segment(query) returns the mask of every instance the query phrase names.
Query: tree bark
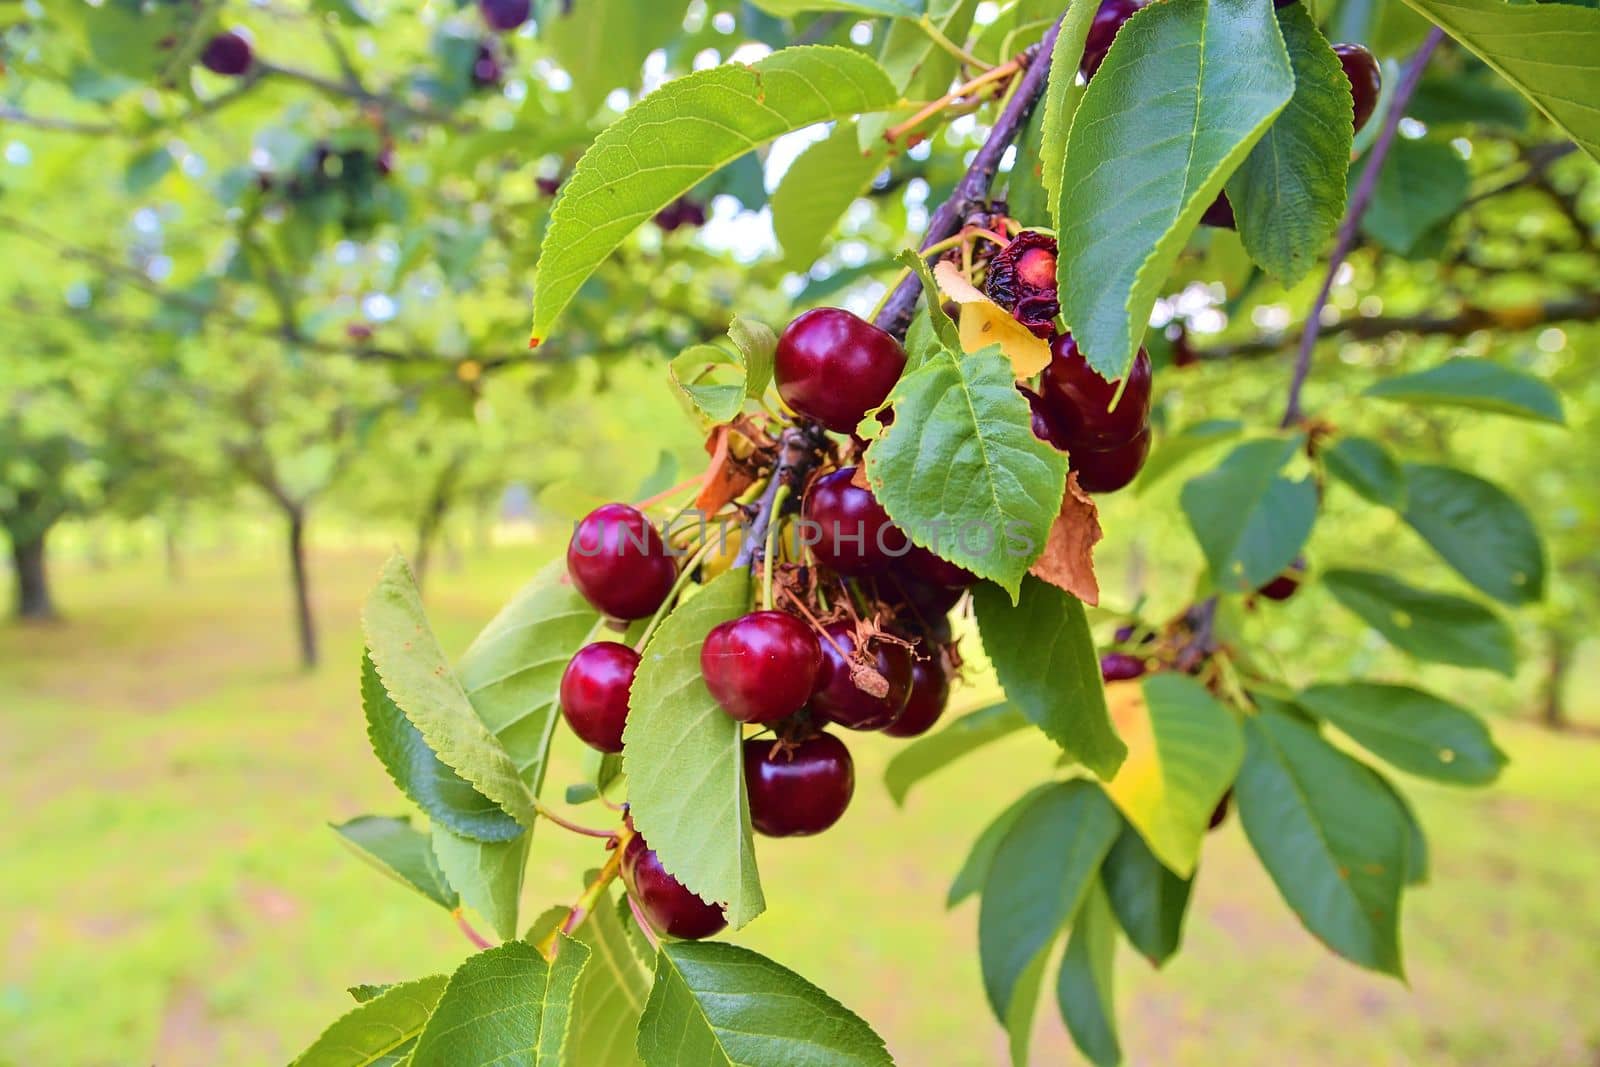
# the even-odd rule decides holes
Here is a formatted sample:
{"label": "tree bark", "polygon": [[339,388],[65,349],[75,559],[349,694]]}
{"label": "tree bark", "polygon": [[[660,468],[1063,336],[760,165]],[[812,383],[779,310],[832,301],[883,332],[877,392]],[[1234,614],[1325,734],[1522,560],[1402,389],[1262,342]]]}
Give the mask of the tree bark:
{"label": "tree bark", "polygon": [[305,546],[306,517],[303,508],[293,508],[288,511],[288,544],[295,602],[300,655],[302,667],[307,670],[314,669],[318,663],[318,643],[315,621],[311,608]]}
{"label": "tree bark", "polygon": [[17,618],[27,621],[49,621],[57,617],[49,587],[46,563],[46,531],[26,539],[12,538],[12,556],[15,588],[14,609]]}
{"label": "tree bark", "polygon": [[1543,702],[1540,718],[1541,723],[1548,728],[1555,730],[1564,730],[1570,725],[1566,711],[1565,692],[1566,682],[1572,666],[1574,643],[1566,634],[1552,627],[1548,632],[1548,650]]}

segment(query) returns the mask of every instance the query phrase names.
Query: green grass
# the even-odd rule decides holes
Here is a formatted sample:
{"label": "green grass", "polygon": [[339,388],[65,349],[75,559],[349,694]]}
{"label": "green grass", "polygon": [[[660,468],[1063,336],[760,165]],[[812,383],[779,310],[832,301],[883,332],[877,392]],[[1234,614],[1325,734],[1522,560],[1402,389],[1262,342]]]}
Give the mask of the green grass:
{"label": "green grass", "polygon": [[[346,853],[323,824],[365,812],[401,813],[406,807],[368,751],[357,700],[357,607],[381,557],[349,548],[315,559],[327,666],[310,677],[293,670],[287,598],[274,558],[196,560],[182,585],[170,585],[154,565],[62,573],[59,593],[71,620],[54,628],[0,628],[0,752],[4,752],[0,963],[0,1061],[20,1065],[281,1064],[350,1004],[344,985],[408,978],[451,967],[469,948],[441,910],[376,876]],[[1133,1063],[1459,1064],[1593,1064],[1600,1053],[1600,915],[1591,890],[1600,876],[1600,743],[1504,721],[1496,729],[1514,764],[1496,789],[1471,794],[1417,784],[1413,792],[1433,843],[1434,883],[1410,896],[1404,922],[1410,986],[1369,976],[1331,957],[1294,923],[1232,821],[1208,841],[1182,956],[1160,975],[1124,951],[1117,982],[1124,1044]],[[860,777],[855,805],[839,827],[820,839],[760,844],[770,911],[740,938],[808,976],[870,1020],[907,1067],[1002,1063],[1005,1043],[986,1011],[975,960],[975,905],[945,913],[943,890],[981,825],[1051,765],[1049,747],[1030,736],[1003,743],[921,785],[897,812],[880,783],[892,740],[852,738]],[[442,641],[456,651],[538,564],[538,549],[502,548],[435,575],[429,601]],[[525,899],[526,916],[573,896],[594,844],[540,828]],[[1049,1003],[1040,1010],[1034,1062],[1069,1062],[1069,1043]],[[557,795],[578,764],[569,747],[550,778]]]}

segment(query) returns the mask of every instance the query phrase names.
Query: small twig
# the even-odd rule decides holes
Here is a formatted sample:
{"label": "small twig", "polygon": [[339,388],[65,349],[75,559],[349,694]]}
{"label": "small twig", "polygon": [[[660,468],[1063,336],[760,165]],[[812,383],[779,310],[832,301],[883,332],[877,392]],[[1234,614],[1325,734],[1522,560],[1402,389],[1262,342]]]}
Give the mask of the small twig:
{"label": "small twig", "polygon": [[458,927],[472,944],[480,950],[493,947],[493,943],[478,933],[465,917],[461,908],[457,907],[451,913]]}
{"label": "small twig", "polygon": [[993,65],[982,61],[949,38],[933,21],[929,15],[923,14],[917,21],[916,25],[939,47],[962,62],[976,70],[985,71],[993,69]]}
{"label": "small twig", "polygon": [[[764,586],[763,609],[767,611],[772,610],[774,577],[777,568],[774,558],[774,550],[780,526],[775,517],[769,519],[762,556]],[[773,516],[781,515],[783,508],[791,493],[791,487],[785,480],[779,487],[772,503]]]}
{"label": "small twig", "polygon": [[757,505],[757,510],[733,563],[732,568],[750,567],[764,547],[767,530],[776,517],[776,509],[780,486],[788,485],[790,494],[798,497],[825,441],[821,428],[812,422],[785,428],[780,437],[777,462],[772,475]]}
{"label": "small twig", "polygon": [[886,141],[893,143],[931,117],[965,97],[991,84],[1005,80],[1015,74],[1027,64],[1028,58],[1027,53],[999,66],[990,68],[969,81],[956,87],[941,97],[927,104],[909,118],[887,129],[883,136]]}
{"label": "small twig", "polygon": [[534,808],[538,815],[572,832],[586,836],[609,839],[616,836],[616,831],[612,830],[587,827],[573,822],[560,815],[541,801],[534,799]]}

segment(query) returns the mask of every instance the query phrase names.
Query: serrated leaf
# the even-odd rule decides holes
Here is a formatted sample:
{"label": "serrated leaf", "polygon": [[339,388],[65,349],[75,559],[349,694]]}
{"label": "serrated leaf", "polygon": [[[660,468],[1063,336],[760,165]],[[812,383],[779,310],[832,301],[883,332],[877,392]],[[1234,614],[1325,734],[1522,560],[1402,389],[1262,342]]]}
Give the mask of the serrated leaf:
{"label": "serrated leaf", "polygon": [[503,745],[479,717],[430,629],[415,581],[405,560],[397,554],[390,557],[375,588],[367,598],[362,616],[371,661],[391,698],[443,762],[525,826],[532,826],[535,818],[533,797]]}
{"label": "serrated leaf", "polygon": [[1010,604],[996,586],[980,585],[974,591],[974,603],[982,641],[1009,700],[1068,754],[1105,780],[1114,775],[1128,752],[1112,726],[1102,684],[1098,656],[1083,607],[1077,599],[1031,575],[1023,581],[1019,601]]}
{"label": "serrated leaf", "polygon": [[360,1004],[335,1022],[293,1062],[292,1067],[374,1067],[399,1063],[412,1047],[445,990],[448,980],[445,975],[436,975],[387,987],[382,993]]}
{"label": "serrated leaf", "polygon": [[1536,528],[1520,505],[1496,485],[1464,471],[1437,465],[1406,464],[1403,469],[1409,492],[1403,518],[1448,563],[1473,585],[1493,598],[1512,605],[1535,602],[1543,596],[1545,576],[1544,550]]}
{"label": "serrated leaf", "polygon": [[1252,259],[1286,288],[1310,271],[1341,220],[1346,202],[1346,185],[1353,134],[1351,88],[1338,59],[1303,4],[1289,4],[1275,10],[1296,81],[1292,98],[1227,182],[1227,193],[1237,221],[1238,233]]}
{"label": "serrated leaf", "polygon": [[434,854],[447,879],[466,903],[484,917],[503,939],[516,937],[518,907],[531,838],[526,832],[514,839],[502,842],[482,842],[461,836],[436,823],[432,828],[432,846]]}
{"label": "serrated leaf", "polygon": [[866,1022],[797,974],[748,949],[721,942],[676,942],[663,944],[657,956],[655,980],[639,1026],[637,1050],[647,1067],[733,1067],[737,1065],[782,1064],[786,1067],[889,1067],[893,1064],[882,1041]]}
{"label": "serrated leaf", "polygon": [[1033,788],[1013,802],[984,828],[970,849],[967,857],[948,890],[946,901],[947,908],[953,908],[966,898],[980,891],[987,877],[1000,842],[1022,814],[1040,794],[1054,787],[1054,782],[1046,782]]}
{"label": "serrated leaf", "polygon": [[1497,614],[1479,603],[1461,597],[1419,589],[1385,574],[1351,570],[1335,570],[1324,573],[1320,580],[1334,597],[1399,649],[1422,660],[1494,670],[1510,677],[1515,669],[1515,647],[1511,630]]}
{"label": "serrated leaf", "polygon": [[1534,104],[1591,157],[1600,161],[1600,111],[1593,106],[1594,87],[1600,76],[1600,10],[1568,4],[1513,4],[1497,0],[1408,0],[1406,2],[1489,65]]}
{"label": "serrated leaf", "polygon": [[1101,866],[1101,882],[1117,921],[1133,946],[1155,966],[1161,966],[1176,953],[1181,941],[1183,924],[1193,884],[1192,879],[1183,879],[1163,866],[1131,825],[1125,824]]}
{"label": "serrated leaf", "polygon": [[1134,486],[1135,495],[1143,495],[1150,487],[1191,458],[1218,444],[1238,436],[1243,430],[1243,423],[1237,420],[1211,419],[1192,424],[1166,437],[1157,445],[1144,465]]}
{"label": "serrated leaf", "polygon": [[1061,504],[1065,488],[1066,456],[1033,435],[1027,400],[1016,390],[1011,365],[994,349],[960,358],[938,353],[918,369],[902,377],[891,394],[896,419],[865,452],[865,468],[872,490],[890,516],[918,546],[937,547],[938,553],[979,576],[992,579],[1016,597],[1021,580],[1042,549]]}
{"label": "serrated leaf", "polygon": [[361,691],[371,747],[399,789],[433,821],[476,840],[505,841],[524,833],[517,821],[442,762],[388,694],[368,654],[363,653]]}
{"label": "serrated leaf", "polygon": [[1096,883],[1091,888],[1075,918],[1058,976],[1057,1001],[1061,1015],[1076,1046],[1090,1062],[1100,1067],[1114,1067],[1121,1062],[1122,1056],[1116,1030],[1113,971],[1116,943],[1116,923],[1102,888]]}
{"label": "serrated leaf", "polygon": [[568,1032],[574,990],[591,954],[581,942],[561,935],[555,961],[547,961],[533,945],[516,940],[472,956],[456,970],[415,1046],[409,1067],[553,1067],[560,1063]]}
{"label": "serrated leaf", "polygon": [[827,137],[810,145],[791,163],[771,197],[772,221],[775,236],[783,251],[782,265],[788,270],[805,271],[818,256],[831,232],[850,205],[866,192],[885,161],[881,145],[865,151],[860,145],[856,122],[840,120]]}
{"label": "serrated leaf", "polygon": [[[1469,192],[1470,176],[1466,163],[1448,142],[1427,139],[1413,140],[1397,139],[1381,168],[1370,203],[1361,219],[1361,232],[1387,249],[1403,255],[1412,252],[1434,228],[1459,213]],[[1364,156],[1352,169],[1350,180],[1353,187],[1368,161]]]}
{"label": "serrated leaf", "polygon": [[1085,89],[1078,77],[1087,37],[1099,8],[1098,0],[1071,0],[1064,14],[1051,54],[1051,66],[1043,99],[1039,106],[1041,127],[1039,152],[1043,190],[1052,224],[1060,228],[1056,213],[1061,196],[1061,184],[1070,130]]}
{"label": "serrated leaf", "polygon": [[1565,420],[1560,397],[1548,384],[1533,375],[1478,358],[1457,358],[1425,370],[1382,380],[1367,388],[1363,395],[1426,406],[1466,408],[1563,425]]}
{"label": "serrated leaf", "polygon": [[700,647],[712,627],[746,612],[750,601],[750,571],[740,568],[724,573],[678,606],[659,627],[644,651],[632,688],[624,742],[624,767],[629,779],[629,804],[635,825],[672,875],[705,900],[725,904],[730,924],[737,930],[765,909],[757,868],[743,775],[740,725],[723,711],[706,688],[700,666]]}
{"label": "serrated leaf", "polygon": [[474,711],[508,751],[523,781],[536,792],[542,788],[552,736],[559,716],[557,706],[560,679],[569,660],[589,639],[598,620],[597,613],[567,580],[563,559],[554,560],[517,593],[474,640],[462,656],[456,670]]}
{"label": "serrated leaf", "polygon": [[851,50],[823,45],[785,48],[749,65],[730,64],[688,75],[651,92],[602,132],[577,165],[554,206],[535,274],[534,339],[542,339],[593,269],[639,225],[714,171],[766,142],[814,123],[889,107],[898,96],[881,69],[871,59]]}
{"label": "serrated leaf", "polygon": [[1215,470],[1187,481],[1180,494],[1180,503],[1207,560],[1212,580],[1219,589],[1231,592],[1255,590],[1289,567],[1303,548],[1315,522],[1318,502],[1315,485],[1309,478],[1293,482],[1278,473],[1303,442],[1298,436],[1250,441],[1235,448]]}
{"label": "serrated leaf", "polygon": [[1120,28],[1107,57],[1084,93],[1068,134],[1057,219],[1061,252],[1057,266],[1063,313],[1087,361],[1108,381],[1122,377],[1138,350],[1153,304],[1199,218],[1293,94],[1294,79],[1272,7],[1248,0],[1172,0],[1140,9]]}
{"label": "serrated leaf", "polygon": [[1120,824],[1114,808],[1095,785],[1079,780],[1057,784],[1034,799],[999,842],[984,885],[979,918],[979,953],[986,994],[996,1017],[1005,1022],[1022,973],[1046,952],[1064,925],[1071,920],[1094,881],[1102,860],[1116,838]]}
{"label": "serrated leaf", "polygon": [[1245,834],[1284,898],[1310,932],[1336,953],[1363,967],[1398,976],[1402,973],[1399,942],[1400,895],[1406,871],[1409,833],[1406,816],[1384,782],[1368,768],[1330,746],[1314,729],[1278,712],[1265,711],[1246,720],[1247,755],[1234,791]]}
{"label": "serrated leaf", "polygon": [[1108,688],[1108,700],[1119,737],[1127,744],[1128,754],[1115,776],[1105,783],[1104,790],[1165,866],[1184,878],[1193,876],[1209,817],[1233,781],[1244,754],[1243,741],[1233,717],[1197,682],[1180,674],[1162,673],[1146,677],[1142,683],[1117,683]]}
{"label": "serrated leaf", "polygon": [[999,703],[960,716],[936,732],[916,739],[902,747],[890,760],[884,771],[884,781],[895,804],[902,805],[913,786],[928,776],[981,747],[1026,727],[1029,721],[1017,709],[1006,703]]}
{"label": "serrated leaf", "polygon": [[563,1063],[575,1067],[602,1065],[606,1067],[629,1067],[641,1063],[635,1050],[635,1037],[652,982],[652,961],[639,954],[626,926],[634,922],[625,901],[609,891],[572,935],[590,949],[590,960],[579,981],[574,997],[573,1024]]}
{"label": "serrated leaf", "polygon": [[1369,751],[1397,768],[1417,775],[1453,784],[1482,785],[1494,781],[1507,759],[1495,745],[1483,721],[1464,708],[1429,693],[1405,686],[1355,682],[1344,684],[1321,684],[1302,691],[1296,702],[1312,714],[1338,727]]}
{"label": "serrated leaf", "polygon": [[1370,439],[1361,437],[1340,437],[1333,446],[1322,453],[1328,472],[1344,483],[1369,502],[1394,508],[1403,507],[1405,493],[1404,478],[1400,465],[1382,445]]}
{"label": "serrated leaf", "polygon": [[428,836],[412,827],[408,819],[365,815],[331,827],[358,856],[379,870],[449,910],[459,905],[459,896],[449,884],[434,855]]}

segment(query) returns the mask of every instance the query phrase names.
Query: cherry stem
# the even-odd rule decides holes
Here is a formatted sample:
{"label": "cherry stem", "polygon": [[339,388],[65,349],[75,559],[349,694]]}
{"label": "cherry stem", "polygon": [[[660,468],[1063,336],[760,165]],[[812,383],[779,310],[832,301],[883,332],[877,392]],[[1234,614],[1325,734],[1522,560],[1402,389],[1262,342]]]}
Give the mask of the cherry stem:
{"label": "cherry stem", "polygon": [[612,830],[592,828],[575,823],[557,813],[542,802],[536,799],[534,803],[535,810],[538,815],[572,832],[586,836],[609,839],[616,836],[616,831]]}
{"label": "cherry stem", "polygon": [[674,498],[679,494],[703,485],[705,479],[704,475],[696,475],[688,480],[664,490],[648,498],[633,505],[638,511],[644,511],[667,500]]}
{"label": "cherry stem", "polygon": [[[781,523],[769,518],[762,558],[764,581],[763,608],[769,612],[772,608],[774,577],[776,566],[774,559],[774,549]],[[791,492],[791,487],[786,483],[780,485],[772,503],[773,515],[781,515],[782,510]]]}
{"label": "cherry stem", "polygon": [[792,604],[814,629],[818,635],[828,642],[839,654],[842,659],[848,659],[848,655],[835,638],[826,629],[809,609],[802,599],[787,588],[783,588],[782,591]]}
{"label": "cherry stem", "polygon": [[636,923],[653,949],[658,949],[660,943],[659,938],[641,911],[637,903],[631,895],[625,894],[628,904]]}
{"label": "cherry stem", "polygon": [[559,926],[551,930],[538,944],[538,951],[548,960],[553,960],[558,950],[559,935],[572,933],[594,909],[610,884],[619,875],[624,842],[620,840],[592,883],[588,885],[578,899],[569,909],[567,917]]}
{"label": "cherry stem", "polygon": [[1029,57],[1025,54],[988,70],[939,98],[930,102],[909,118],[885,131],[884,139],[891,143],[899,140],[903,135],[964,97],[985,86],[1008,78],[1024,68]]}
{"label": "cherry stem", "polygon": [[458,927],[472,944],[477,948],[481,950],[493,947],[493,943],[479,934],[476,930],[464,916],[462,909],[458,907],[450,912],[455,920]]}
{"label": "cherry stem", "polygon": [[939,47],[962,62],[980,71],[992,70],[994,66],[979,59],[952,40],[934,23],[930,16],[924,14],[917,21],[917,26]]}

